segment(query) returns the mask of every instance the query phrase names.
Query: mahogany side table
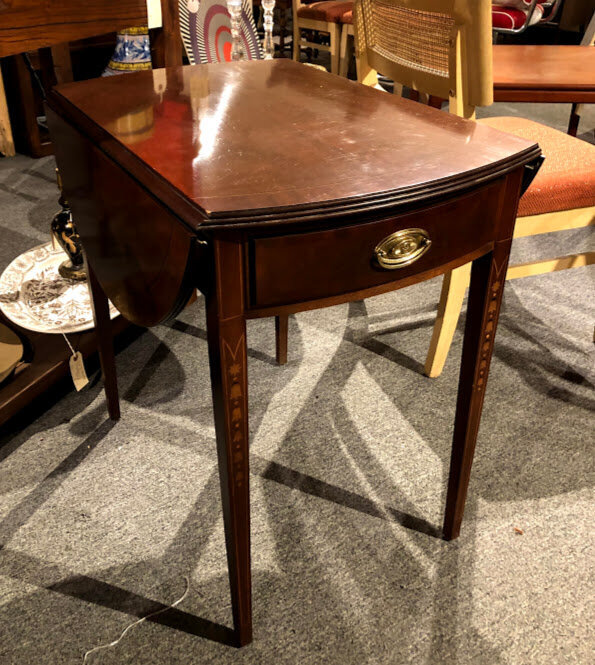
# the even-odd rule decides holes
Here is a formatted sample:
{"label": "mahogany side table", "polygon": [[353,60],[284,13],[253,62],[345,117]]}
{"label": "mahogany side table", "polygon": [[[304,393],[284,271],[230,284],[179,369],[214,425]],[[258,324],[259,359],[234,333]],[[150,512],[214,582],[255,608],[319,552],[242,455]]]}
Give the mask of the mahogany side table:
{"label": "mahogany side table", "polygon": [[58,86],[50,96],[48,114],[66,194],[71,204],[86,251],[110,415],[119,418],[116,378],[107,326],[107,295],[128,320],[146,327],[177,314],[193,288],[200,288],[206,299],[209,355],[234,626],[238,646],[252,640],[249,498],[246,319],[290,313],[360,299],[424,281],[473,260],[443,533],[446,539],[456,538],[460,530],[520,192],[541,152],[535,144],[285,59],[172,68]]}
{"label": "mahogany side table", "polygon": [[595,62],[592,47],[588,46],[554,45],[494,45],[494,101],[524,102],[581,103],[595,103]]}
{"label": "mahogany side table", "polygon": [[595,59],[592,45],[495,45],[493,51],[494,102],[519,102],[572,103],[572,110],[568,133],[576,136],[579,118],[575,111],[578,104],[595,102]]}

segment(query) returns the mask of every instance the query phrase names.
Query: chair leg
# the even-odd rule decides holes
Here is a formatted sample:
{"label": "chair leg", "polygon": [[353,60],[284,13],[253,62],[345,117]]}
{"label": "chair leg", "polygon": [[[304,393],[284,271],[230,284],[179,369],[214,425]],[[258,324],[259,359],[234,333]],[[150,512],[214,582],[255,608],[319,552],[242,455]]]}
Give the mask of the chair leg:
{"label": "chair leg", "polygon": [[338,75],[339,73],[340,51],[340,43],[341,37],[340,24],[334,23],[329,26],[330,40],[331,68],[330,66],[331,73]]}
{"label": "chair leg", "polygon": [[378,85],[378,74],[376,70],[371,67],[367,59],[365,51],[360,53],[355,49],[357,81],[362,84],[374,87]]}
{"label": "chair leg", "polygon": [[587,252],[579,254],[571,255],[522,264],[513,265],[508,268],[507,277],[508,280],[531,276],[579,267],[591,265],[595,264],[595,252]]}
{"label": "chair leg", "polygon": [[347,59],[347,31],[346,26],[342,26],[341,32],[339,52],[339,75],[343,77],[347,77],[348,64]]}
{"label": "chair leg", "polygon": [[340,56],[339,75],[346,78],[348,77],[349,67],[354,51],[353,40],[350,40],[349,27],[348,25],[342,25],[341,30]]}
{"label": "chair leg", "polygon": [[91,297],[97,342],[109,416],[111,420],[117,421],[120,417],[120,410],[112,330],[109,309],[109,301],[87,260],[85,264],[88,280],[88,285]]}
{"label": "chair leg", "polygon": [[284,57],[285,45],[285,39],[287,32],[287,11],[285,7],[279,7],[279,49],[280,57]]}
{"label": "chair leg", "polygon": [[0,73],[0,153],[4,154],[7,158],[15,155],[15,149],[11,126],[6,98],[4,85],[1,70]]}
{"label": "chair leg", "polygon": [[459,317],[465,293],[469,283],[471,266],[470,262],[446,274],[445,273],[439,303],[437,316],[424,369],[426,375],[433,378],[438,377],[442,372],[452,341]]}
{"label": "chair leg", "polygon": [[287,363],[288,355],[288,315],[280,315],[275,317],[276,347],[276,360],[279,365],[283,365]]}
{"label": "chair leg", "polygon": [[576,137],[580,120],[581,109],[582,105],[581,104],[573,103],[572,106],[567,133],[572,136]]}
{"label": "chair leg", "polygon": [[297,17],[294,12],[293,21],[293,60],[300,62],[300,47],[301,33]]}

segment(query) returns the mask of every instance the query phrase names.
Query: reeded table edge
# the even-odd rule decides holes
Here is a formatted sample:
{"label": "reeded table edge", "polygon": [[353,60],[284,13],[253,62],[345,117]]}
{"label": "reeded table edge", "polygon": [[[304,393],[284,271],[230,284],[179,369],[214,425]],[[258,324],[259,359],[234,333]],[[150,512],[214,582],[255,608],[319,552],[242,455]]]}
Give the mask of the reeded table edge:
{"label": "reeded table edge", "polygon": [[[359,196],[287,206],[227,211],[218,213],[207,211],[152,168],[125,145],[54,89],[49,93],[47,101],[49,108],[72,125],[109,158],[118,164],[154,198],[166,207],[194,232],[201,230],[234,228],[238,229],[247,227],[288,223],[306,223],[324,214],[325,218],[344,217],[360,214],[395,210],[414,205],[446,195],[458,193],[503,176],[536,159],[542,154],[539,145],[535,144],[509,158],[493,162],[489,165],[421,184]],[[194,225],[189,220],[196,220],[197,215],[201,218]]]}

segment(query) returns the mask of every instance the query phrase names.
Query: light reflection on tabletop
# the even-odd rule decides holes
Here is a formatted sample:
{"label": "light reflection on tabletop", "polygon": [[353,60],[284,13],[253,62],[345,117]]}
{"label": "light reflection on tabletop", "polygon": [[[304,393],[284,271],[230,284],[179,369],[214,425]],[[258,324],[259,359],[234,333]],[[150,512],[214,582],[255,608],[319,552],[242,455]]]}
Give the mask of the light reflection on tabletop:
{"label": "light reflection on tabletop", "polygon": [[[62,86],[57,90],[204,210],[219,212],[243,209],[243,200],[252,208],[280,207],[290,191],[293,205],[311,204],[337,198],[362,197],[370,193],[411,187],[490,165],[509,156],[511,143],[517,142],[519,151],[530,147],[527,142],[506,135],[506,148],[502,143],[504,135],[492,129],[419,104],[283,59],[169,68]],[[84,88],[91,83],[102,92],[90,99]]]}

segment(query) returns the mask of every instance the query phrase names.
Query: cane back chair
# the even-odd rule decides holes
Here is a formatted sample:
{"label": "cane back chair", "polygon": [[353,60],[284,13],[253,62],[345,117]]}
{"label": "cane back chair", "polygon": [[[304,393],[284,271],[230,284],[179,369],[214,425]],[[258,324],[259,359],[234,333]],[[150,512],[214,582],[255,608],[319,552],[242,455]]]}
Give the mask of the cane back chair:
{"label": "cane back chair", "polygon": [[474,118],[475,107],[493,103],[490,3],[482,0],[357,0],[354,4],[355,26],[355,41],[358,75],[358,81],[375,86],[378,72],[399,83],[422,93],[450,100],[450,111],[465,118]]}
{"label": "cane back chair", "polygon": [[[490,105],[493,99],[491,21],[491,0],[356,0],[354,6],[356,56],[359,82],[375,85],[378,72],[423,93],[449,99],[450,111],[466,118],[475,118],[475,106]],[[595,147],[556,130],[522,118],[490,118],[480,121],[501,130],[538,141],[546,157],[544,165],[521,200],[514,236],[516,238],[588,226],[595,224]],[[457,324],[470,274],[470,263],[445,275],[435,324],[425,368],[427,376],[437,376],[441,373]],[[507,279],[544,273],[595,263],[595,252],[588,252],[508,268]]]}

